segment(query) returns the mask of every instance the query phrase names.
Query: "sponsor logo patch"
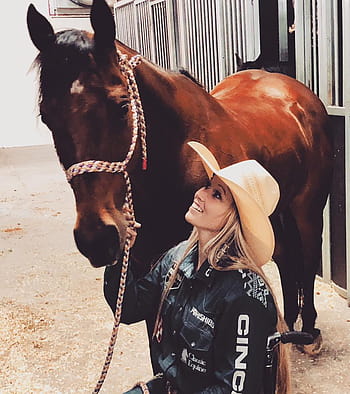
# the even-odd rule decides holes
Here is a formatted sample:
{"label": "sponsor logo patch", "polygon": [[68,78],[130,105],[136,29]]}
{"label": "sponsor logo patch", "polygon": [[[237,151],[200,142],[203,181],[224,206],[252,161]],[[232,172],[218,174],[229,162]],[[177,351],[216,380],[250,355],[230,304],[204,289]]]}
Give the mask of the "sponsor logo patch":
{"label": "sponsor logo patch", "polygon": [[193,306],[190,311],[192,315],[193,316],[197,319],[214,329],[215,325],[214,320],[206,316],[200,312]]}

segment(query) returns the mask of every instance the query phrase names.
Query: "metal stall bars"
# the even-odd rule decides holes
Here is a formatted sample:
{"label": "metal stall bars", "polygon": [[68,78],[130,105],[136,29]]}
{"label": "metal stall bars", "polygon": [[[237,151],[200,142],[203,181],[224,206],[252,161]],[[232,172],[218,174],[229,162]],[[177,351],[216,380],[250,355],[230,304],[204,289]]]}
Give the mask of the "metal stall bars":
{"label": "metal stall bars", "polygon": [[350,301],[350,203],[348,198],[350,190],[349,178],[350,170],[350,79],[344,71],[350,69],[350,4],[349,0],[300,0],[295,2],[296,20],[296,56],[297,78],[311,88],[321,99],[326,107],[331,119],[335,145],[334,149],[335,163],[334,180],[330,200],[324,218],[325,222],[322,273],[324,279],[335,284],[335,288]]}
{"label": "metal stall bars", "polygon": [[187,69],[210,91],[220,80],[236,71],[237,67],[236,54],[244,61],[253,60],[258,56],[260,50],[259,17],[259,4],[258,0],[247,1],[243,0],[177,0],[178,27],[177,44],[180,49],[177,65]]}
{"label": "metal stall bars", "polygon": [[116,33],[117,31],[116,38],[130,47],[143,54],[140,50],[140,45],[138,31],[137,19],[135,11],[134,0],[124,0],[116,3],[114,9],[115,13]]}
{"label": "metal stall bars", "polygon": [[163,0],[124,0],[116,2],[114,10],[115,14],[117,39],[139,52],[148,59],[167,69],[174,67],[174,63],[170,49],[171,37],[169,37],[169,31],[168,22],[170,18],[167,14],[167,1]]}
{"label": "metal stall bars", "polygon": [[244,61],[253,60],[258,56],[260,50],[259,17],[259,0],[123,0],[117,2],[115,6],[115,13],[117,29],[117,38],[137,50],[152,61],[165,68],[185,68],[195,76],[209,91],[222,79],[237,70],[236,54]]}

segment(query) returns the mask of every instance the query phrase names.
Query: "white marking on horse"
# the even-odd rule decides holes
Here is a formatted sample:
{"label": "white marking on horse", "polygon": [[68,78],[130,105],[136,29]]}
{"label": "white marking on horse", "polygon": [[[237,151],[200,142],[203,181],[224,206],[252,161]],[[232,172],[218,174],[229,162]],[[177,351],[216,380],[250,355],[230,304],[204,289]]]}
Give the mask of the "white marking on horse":
{"label": "white marking on horse", "polygon": [[73,94],[80,94],[82,93],[84,89],[84,86],[78,79],[74,81],[73,82],[71,86],[70,93]]}

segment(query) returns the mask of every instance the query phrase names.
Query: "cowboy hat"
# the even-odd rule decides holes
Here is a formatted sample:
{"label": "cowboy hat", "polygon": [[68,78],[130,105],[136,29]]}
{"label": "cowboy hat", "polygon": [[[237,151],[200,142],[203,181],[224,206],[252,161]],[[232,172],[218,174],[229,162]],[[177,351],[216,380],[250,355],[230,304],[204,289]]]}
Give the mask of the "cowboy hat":
{"label": "cowboy hat", "polygon": [[254,261],[256,265],[261,266],[270,260],[273,254],[275,243],[274,234],[269,217],[273,212],[279,200],[280,193],[278,184],[268,171],[255,160],[245,160],[221,169],[213,154],[203,145],[197,142],[192,141],[187,143],[199,156],[210,179],[215,174],[229,187],[235,202],[239,216],[243,235],[249,249],[249,255]]}

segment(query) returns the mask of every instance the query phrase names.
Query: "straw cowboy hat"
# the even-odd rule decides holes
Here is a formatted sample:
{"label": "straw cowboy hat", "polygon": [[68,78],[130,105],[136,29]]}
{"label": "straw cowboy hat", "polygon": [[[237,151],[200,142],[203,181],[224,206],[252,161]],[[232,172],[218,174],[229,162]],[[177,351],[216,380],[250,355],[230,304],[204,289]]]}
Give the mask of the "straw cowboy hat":
{"label": "straw cowboy hat", "polygon": [[261,266],[270,260],[273,254],[275,243],[274,234],[269,217],[273,212],[279,200],[280,193],[278,184],[268,171],[255,160],[247,160],[236,163],[224,168],[220,169],[218,162],[210,151],[203,145],[197,142],[192,141],[187,144],[199,155],[209,178],[212,178],[213,174],[219,177],[229,188],[233,196],[239,214],[243,235],[249,248],[249,253],[256,265]]}

